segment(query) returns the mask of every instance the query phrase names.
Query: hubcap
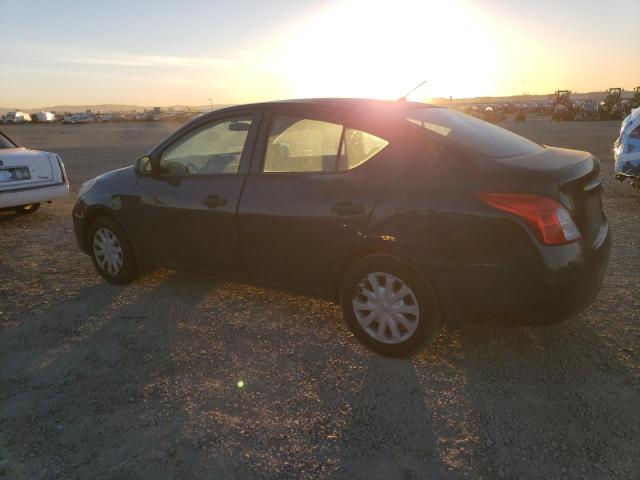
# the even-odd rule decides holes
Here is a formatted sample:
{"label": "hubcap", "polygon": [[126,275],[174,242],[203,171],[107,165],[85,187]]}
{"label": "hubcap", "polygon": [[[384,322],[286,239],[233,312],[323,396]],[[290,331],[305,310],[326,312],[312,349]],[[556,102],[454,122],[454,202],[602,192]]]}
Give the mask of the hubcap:
{"label": "hubcap", "polygon": [[379,342],[390,344],[396,344],[405,341],[412,336],[418,326],[419,318],[419,308],[415,294],[409,286],[397,277],[388,273],[374,272],[366,275],[357,286],[357,290],[352,301],[354,311],[357,321],[367,334]]}
{"label": "hubcap", "polygon": [[123,256],[122,247],[117,237],[110,229],[104,227],[97,230],[94,236],[93,245],[94,255],[99,266],[110,274],[115,275],[119,272],[123,264]]}

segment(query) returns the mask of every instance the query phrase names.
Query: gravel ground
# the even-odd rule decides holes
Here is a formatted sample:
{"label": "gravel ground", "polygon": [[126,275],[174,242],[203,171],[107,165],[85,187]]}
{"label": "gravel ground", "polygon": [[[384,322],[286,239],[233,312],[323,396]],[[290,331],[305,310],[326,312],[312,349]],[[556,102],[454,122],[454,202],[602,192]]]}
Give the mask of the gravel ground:
{"label": "gravel ground", "polygon": [[[433,347],[407,360],[389,360],[366,351],[348,332],[335,305],[306,296],[162,269],[125,288],[106,284],[94,273],[90,260],[75,248],[70,214],[74,198],[47,205],[31,217],[0,213],[0,360],[0,477],[11,479],[318,478],[371,479],[474,478],[537,479],[640,479],[640,194],[611,182],[612,148],[619,122],[555,123],[534,116],[527,123],[504,125],[542,143],[592,151],[602,159],[607,183],[604,200],[614,234],[614,246],[605,285],[596,303],[581,315],[561,324],[538,329],[465,326],[461,331],[443,332]],[[126,125],[12,126],[4,130],[22,144],[59,153],[64,157],[74,191],[84,179],[131,162],[177,126],[159,124]]]}

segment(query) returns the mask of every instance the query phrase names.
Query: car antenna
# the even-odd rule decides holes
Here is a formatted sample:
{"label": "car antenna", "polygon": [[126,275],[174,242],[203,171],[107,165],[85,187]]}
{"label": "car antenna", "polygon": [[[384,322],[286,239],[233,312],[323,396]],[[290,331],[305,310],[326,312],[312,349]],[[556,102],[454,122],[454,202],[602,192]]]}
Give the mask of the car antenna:
{"label": "car antenna", "polygon": [[421,87],[428,82],[427,81],[427,80],[422,81],[422,82],[412,89],[406,94],[398,99],[398,101],[404,101],[406,102],[408,96]]}

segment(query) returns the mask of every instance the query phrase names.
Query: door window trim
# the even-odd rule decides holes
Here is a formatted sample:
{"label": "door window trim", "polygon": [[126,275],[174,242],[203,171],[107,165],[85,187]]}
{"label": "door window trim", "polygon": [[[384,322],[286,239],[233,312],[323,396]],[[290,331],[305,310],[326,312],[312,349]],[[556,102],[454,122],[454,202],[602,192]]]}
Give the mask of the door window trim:
{"label": "door window trim", "polygon": [[[264,109],[260,108],[253,109],[239,109],[236,111],[225,112],[213,117],[203,117],[191,123],[186,124],[175,132],[151,151],[150,157],[153,169],[151,177],[154,178],[189,179],[195,179],[215,177],[246,175],[249,173],[251,162],[261,127]],[[176,175],[159,173],[158,169],[162,154],[172,147],[175,143],[190,135],[195,131],[204,128],[209,125],[220,123],[230,119],[252,116],[251,126],[247,135],[237,172],[213,173],[194,175]]]}

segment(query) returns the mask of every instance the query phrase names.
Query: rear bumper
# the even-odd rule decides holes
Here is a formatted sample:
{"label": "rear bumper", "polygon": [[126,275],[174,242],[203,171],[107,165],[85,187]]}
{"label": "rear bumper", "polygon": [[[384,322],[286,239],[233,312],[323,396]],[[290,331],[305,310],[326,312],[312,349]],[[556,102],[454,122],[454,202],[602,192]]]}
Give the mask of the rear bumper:
{"label": "rear bumper", "polygon": [[[483,265],[459,269],[457,274],[449,274],[440,286],[443,290],[439,292],[443,303],[450,305],[463,322],[505,324],[527,326],[539,326],[561,322],[582,311],[595,300],[601,288],[608,263],[611,245],[611,236],[607,223],[597,244],[587,247],[579,243],[545,248],[542,252],[545,268],[527,271],[523,268],[514,268]],[[452,292],[450,282],[455,282],[457,288]]]}
{"label": "rear bumper", "polygon": [[0,192],[0,208],[7,208],[36,203],[40,203],[49,201],[64,197],[69,194],[69,185],[67,183],[51,186],[33,188],[15,191]]}

